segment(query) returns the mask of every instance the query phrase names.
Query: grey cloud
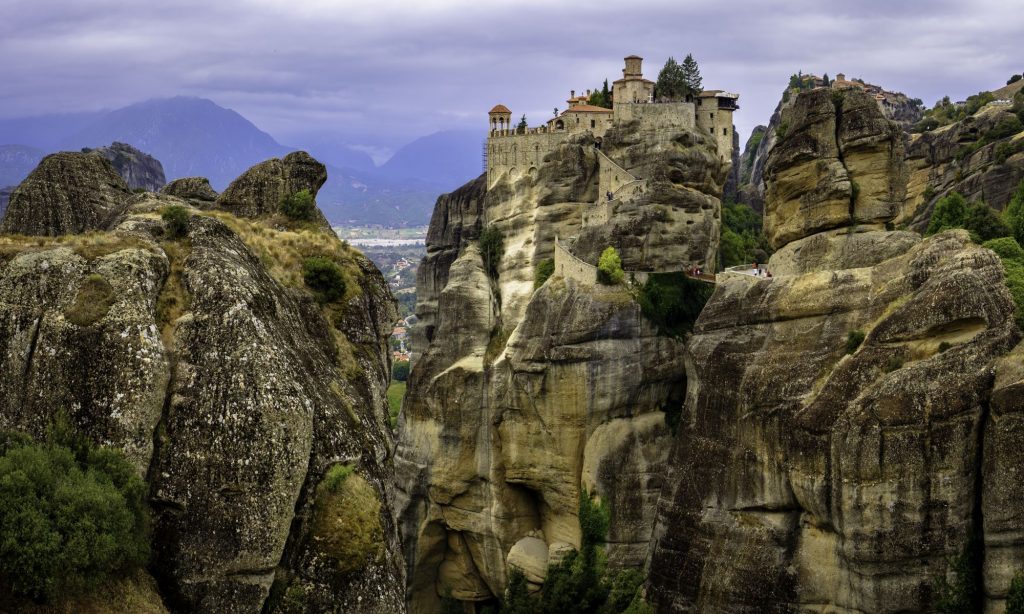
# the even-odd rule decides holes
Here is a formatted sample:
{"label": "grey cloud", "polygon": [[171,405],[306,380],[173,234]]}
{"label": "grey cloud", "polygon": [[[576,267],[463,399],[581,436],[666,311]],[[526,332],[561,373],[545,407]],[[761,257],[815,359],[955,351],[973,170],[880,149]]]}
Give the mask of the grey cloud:
{"label": "grey cloud", "polygon": [[446,128],[484,126],[486,109],[500,101],[538,123],[563,104],[569,89],[594,87],[618,75],[624,54],[643,54],[646,72],[653,77],[666,57],[695,53],[707,85],[740,92],[742,109],[735,118],[742,135],[767,120],[790,73],[799,70],[853,75],[931,102],[947,93],[955,98],[1001,85],[1009,75],[1022,70],[1015,42],[1024,0],[965,2],[762,2],[751,0],[716,3],[639,1],[623,4],[456,2],[306,2],[299,0],[233,0],[144,3],[125,0],[45,1],[0,0],[0,80],[3,84],[0,117],[115,107],[146,98],[182,94],[204,96],[235,109],[285,142],[295,135],[330,132],[367,148],[393,147],[423,134]]}

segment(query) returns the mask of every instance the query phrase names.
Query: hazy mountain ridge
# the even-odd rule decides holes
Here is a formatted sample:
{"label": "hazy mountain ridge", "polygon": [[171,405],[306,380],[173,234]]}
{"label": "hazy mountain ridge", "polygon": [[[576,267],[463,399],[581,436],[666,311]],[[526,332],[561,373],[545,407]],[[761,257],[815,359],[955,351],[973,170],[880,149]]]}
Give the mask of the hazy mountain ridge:
{"label": "hazy mountain ridge", "polygon": [[[0,186],[19,184],[47,152],[107,146],[114,142],[126,143],[160,160],[168,180],[192,176],[206,176],[216,190],[224,190],[230,181],[254,164],[304,148],[283,145],[240,114],[203,98],[177,97],[149,100],[107,112],[61,116],[44,116],[0,121],[0,142],[25,143],[0,148]],[[427,224],[437,195],[466,180],[459,178],[454,184],[446,174],[434,182],[429,171],[418,170],[414,157],[419,154],[429,160],[437,156],[429,152],[399,155],[398,169],[373,169],[372,162],[364,152],[322,141],[311,145],[310,151],[327,153],[329,179],[321,192],[320,205],[331,222],[362,225],[371,224],[398,226]],[[352,163],[359,168],[350,168],[330,162]]]}

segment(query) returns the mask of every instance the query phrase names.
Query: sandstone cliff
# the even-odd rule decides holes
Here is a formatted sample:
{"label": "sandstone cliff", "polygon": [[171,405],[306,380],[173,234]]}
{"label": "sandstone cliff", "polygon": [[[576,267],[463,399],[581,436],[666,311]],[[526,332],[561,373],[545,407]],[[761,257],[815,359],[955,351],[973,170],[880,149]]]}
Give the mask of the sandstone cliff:
{"label": "sandstone cliff", "polygon": [[765,161],[765,227],[776,250],[769,264],[773,279],[722,277],[686,346],[686,400],[661,497],[649,565],[648,598],[660,612],[755,612],[774,611],[929,612],[953,558],[972,548],[982,562],[979,584],[988,611],[1000,611],[1012,576],[1024,563],[1019,480],[1008,477],[1019,470],[1020,348],[1010,353],[1020,338],[999,258],[971,243],[965,231],[946,232],[923,240],[915,233],[885,230],[901,216],[908,177],[901,127],[887,119],[869,97],[847,90],[841,98],[824,89],[799,94],[781,113],[787,127]]}
{"label": "sandstone cliff", "polygon": [[[293,223],[240,196],[232,206],[262,213],[245,220],[223,211],[202,212],[172,194],[131,195],[108,161],[98,155],[79,153],[50,155],[16,191],[2,230],[39,236],[3,235],[0,243],[0,426],[41,435],[58,411],[68,411],[76,428],[96,441],[122,448],[148,481],[154,517],[152,570],[167,608],[183,612],[397,612],[403,608],[404,571],[391,505],[392,472],[385,391],[390,373],[386,339],[396,312],[384,279],[368,260],[313,223]],[[321,304],[303,284],[302,261],[312,256],[329,259],[339,267],[347,285],[342,298]],[[158,212],[170,205],[185,207],[189,215],[185,237],[170,237]],[[253,195],[270,194],[281,186],[253,177],[248,183]]]}
{"label": "sandstone cliff", "polygon": [[[625,287],[606,287],[559,272],[535,290],[535,265],[553,256],[555,237],[591,264],[606,246],[617,245],[627,270],[680,269],[716,260],[721,190],[730,166],[719,159],[708,136],[693,130],[646,131],[634,122],[617,126],[605,135],[599,152],[589,134],[572,138],[546,157],[536,173],[514,181],[504,177],[489,187],[484,176],[439,199],[428,231],[427,254],[417,273],[417,355],[399,423],[396,462],[398,501],[409,578],[408,593],[412,612],[434,612],[447,589],[458,600],[487,604],[503,596],[510,566],[523,570],[534,589],[543,581],[548,564],[581,544],[578,510],[581,488],[598,495],[611,509],[608,556],[613,569],[644,566],[671,436],[663,409],[680,404],[685,384],[682,340],[658,333]],[[608,218],[602,224],[584,224],[584,218],[607,202],[598,189],[602,168],[641,179],[644,188],[610,204]],[[499,228],[504,236],[504,253],[493,279],[487,272],[476,242],[486,227]]]}

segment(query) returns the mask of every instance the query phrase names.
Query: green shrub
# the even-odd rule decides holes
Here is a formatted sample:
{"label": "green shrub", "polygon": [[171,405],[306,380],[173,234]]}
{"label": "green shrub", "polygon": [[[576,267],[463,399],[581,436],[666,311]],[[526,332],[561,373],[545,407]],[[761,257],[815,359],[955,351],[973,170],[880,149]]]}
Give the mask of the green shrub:
{"label": "green shrub", "polygon": [[936,204],[928,227],[925,235],[930,235],[953,228],[962,228],[966,214],[967,204],[963,196],[956,191],[939,200]]}
{"label": "green shrub", "polygon": [[501,610],[502,614],[533,614],[536,610],[536,605],[528,592],[527,582],[524,574],[518,569],[514,567],[510,569],[504,604]]}
{"label": "green shrub", "polygon": [[552,258],[542,259],[536,266],[535,271],[534,289],[541,287],[554,272],[554,259]]}
{"label": "green shrub", "polygon": [[951,583],[944,574],[936,582],[934,588],[934,598],[933,610],[938,614],[959,614],[980,611],[982,592],[978,589],[981,585],[980,562],[973,538],[962,553],[953,558],[950,562],[950,571],[953,577]]}
{"label": "green shrub", "polygon": [[943,353],[949,350],[952,346],[949,342],[944,341],[939,343],[938,350],[939,353]]}
{"label": "green shrub", "polygon": [[856,204],[859,198],[860,188],[859,184],[855,181],[851,181],[851,196],[850,198],[851,204]]}
{"label": "green shrub", "polygon": [[145,503],[146,487],[135,470],[118,450],[97,447],[79,440],[74,444],[78,451],[54,441],[34,443],[25,438],[7,436],[4,453],[0,460],[0,579],[17,595],[43,601],[92,590],[108,579],[119,577],[145,564],[149,553],[149,519]]}
{"label": "green shrub", "polygon": [[280,203],[279,208],[280,212],[287,217],[294,220],[312,220],[316,206],[315,199],[308,189],[304,189],[285,197]]}
{"label": "green shrub", "polygon": [[497,227],[492,225],[484,228],[478,240],[478,244],[483,262],[485,270],[490,278],[496,280],[498,277],[498,270],[501,259],[504,253],[504,236],[501,230]]}
{"label": "green shrub", "polygon": [[601,283],[607,285],[613,285],[622,283],[624,279],[624,273],[621,263],[621,259],[617,251],[614,247],[608,246],[602,253],[600,257],[597,269],[597,280]]}
{"label": "green shrub", "polygon": [[925,202],[929,202],[933,198],[935,194],[935,189],[932,185],[927,185],[923,191],[922,195],[925,201]]}
{"label": "green shrub", "polygon": [[387,390],[387,396],[389,407],[389,421],[392,429],[396,428],[401,407],[407,386],[406,382],[393,381],[389,386]]}
{"label": "green shrub", "polygon": [[401,360],[395,362],[392,368],[392,379],[397,381],[406,382],[410,371],[410,363],[406,360]]}
{"label": "green shrub", "polygon": [[1015,317],[1018,327],[1024,330],[1024,251],[1015,239],[1006,237],[985,242],[983,246],[994,251],[999,255],[1003,265],[1005,276],[1005,281],[1015,304]]}
{"label": "green shrub", "polygon": [[318,298],[321,302],[335,302],[344,296],[346,289],[346,283],[340,267],[330,259],[321,257],[314,257],[303,260],[303,278],[306,285],[317,294]]}
{"label": "green shrub", "polygon": [[1005,208],[1004,213],[1004,220],[1012,235],[1019,244],[1024,244],[1024,179],[1017,186],[1014,194]]}
{"label": "green shrub", "polygon": [[893,372],[902,368],[904,363],[902,357],[898,356],[890,356],[886,362],[884,366],[884,370],[887,374]]}
{"label": "green shrub", "polygon": [[866,336],[864,332],[860,330],[853,330],[848,333],[845,349],[846,354],[852,354],[856,352],[865,339]]}
{"label": "green shrub", "polygon": [[190,216],[186,208],[182,206],[174,205],[162,209],[161,217],[165,224],[165,232],[167,237],[171,239],[181,238],[187,234],[188,221]]}
{"label": "green shrub", "polygon": [[998,213],[981,201],[976,201],[968,206],[964,220],[963,227],[971,233],[973,239],[978,242],[1009,236],[1012,232],[1003,221]]}
{"label": "green shrub", "polygon": [[644,316],[658,327],[661,333],[680,337],[691,330],[713,290],[713,286],[690,278],[682,273],[652,273],[640,291],[637,299]]}
{"label": "green shrub", "polygon": [[353,474],[355,470],[355,466],[351,464],[334,464],[326,471],[321,483],[321,486],[325,489],[327,493],[334,494],[338,493],[343,485],[347,478]]}
{"label": "green shrub", "polygon": [[762,230],[762,217],[748,205],[739,203],[725,203],[722,208],[722,219],[719,254],[723,268],[754,262],[759,262],[771,252],[770,247]]}
{"label": "green shrub", "polygon": [[1005,614],[1024,614],[1024,571],[1019,571],[1012,580],[1008,592]]}

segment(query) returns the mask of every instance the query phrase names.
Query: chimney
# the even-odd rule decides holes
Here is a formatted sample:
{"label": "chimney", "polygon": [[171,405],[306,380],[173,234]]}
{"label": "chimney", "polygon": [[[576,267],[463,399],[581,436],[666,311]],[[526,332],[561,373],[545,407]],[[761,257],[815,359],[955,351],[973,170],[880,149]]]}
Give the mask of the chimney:
{"label": "chimney", "polygon": [[570,94],[570,98],[575,98],[575,90],[571,90]]}

